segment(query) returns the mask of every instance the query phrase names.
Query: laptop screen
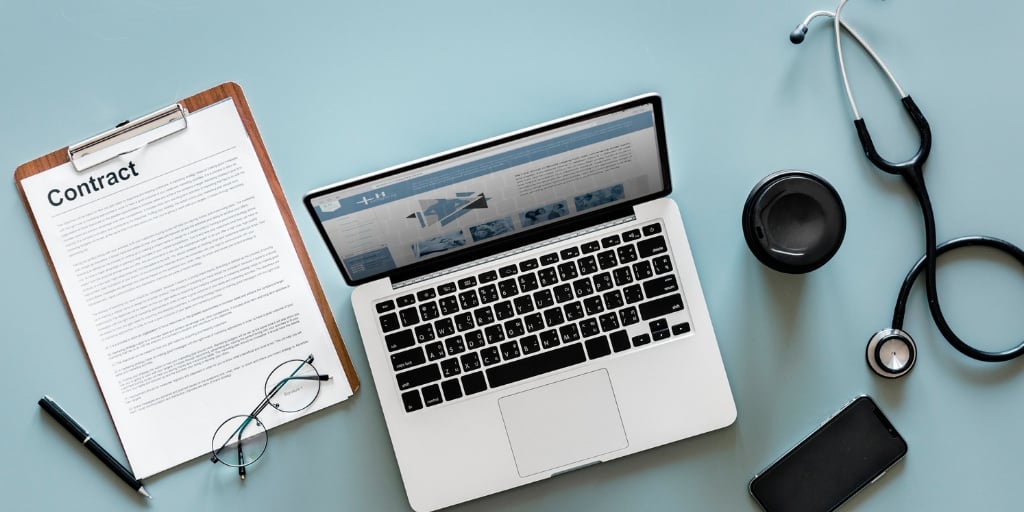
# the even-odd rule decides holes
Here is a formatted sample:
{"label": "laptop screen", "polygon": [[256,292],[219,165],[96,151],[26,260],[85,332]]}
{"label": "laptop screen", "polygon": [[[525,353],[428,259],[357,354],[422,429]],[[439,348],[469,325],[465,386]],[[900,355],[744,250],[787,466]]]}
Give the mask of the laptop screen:
{"label": "laptop screen", "polygon": [[350,285],[389,275],[399,270],[470,251],[496,242],[547,230],[538,229],[575,220],[617,205],[635,204],[638,200],[668,193],[668,175],[661,124],[660,101],[656,95],[647,95],[389,169],[367,177],[311,192],[304,200]]}

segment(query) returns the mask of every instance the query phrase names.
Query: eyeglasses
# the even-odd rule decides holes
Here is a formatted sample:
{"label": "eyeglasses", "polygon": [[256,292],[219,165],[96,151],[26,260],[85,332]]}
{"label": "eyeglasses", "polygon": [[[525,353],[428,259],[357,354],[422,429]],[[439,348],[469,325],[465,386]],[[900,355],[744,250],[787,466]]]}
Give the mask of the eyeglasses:
{"label": "eyeglasses", "polygon": [[249,414],[233,416],[224,421],[216,430],[212,439],[211,462],[220,462],[230,467],[237,467],[240,478],[244,480],[246,475],[246,467],[260,459],[266,450],[268,442],[267,428],[257,417],[268,405],[282,412],[298,412],[310,406],[318,396],[322,381],[328,380],[331,376],[319,374],[312,364],[314,358],[312,354],[304,360],[292,360],[286,361],[274,368],[267,377],[264,388],[265,397]]}

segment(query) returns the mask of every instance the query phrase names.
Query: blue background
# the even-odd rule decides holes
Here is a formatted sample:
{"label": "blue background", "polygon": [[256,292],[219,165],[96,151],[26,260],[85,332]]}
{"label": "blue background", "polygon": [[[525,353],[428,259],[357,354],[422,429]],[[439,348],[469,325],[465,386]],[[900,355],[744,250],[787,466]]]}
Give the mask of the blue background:
{"label": "blue background", "polygon": [[[200,459],[145,482],[155,499],[146,504],[41,413],[35,401],[48,392],[121,457],[115,434],[13,183],[0,188],[3,281],[0,437],[5,444],[0,473],[0,508],[11,510],[403,510],[407,503],[350,307],[349,292],[300,202],[304,192],[339,180],[651,90],[663,94],[674,184],[738,406],[738,421],[727,429],[463,505],[457,510],[753,510],[747,480],[857,393],[872,394],[909,441],[907,459],[851,503],[854,510],[1017,510],[1021,477],[1024,375],[1020,361],[987,365],[966,359],[947,345],[930,322],[921,289],[914,290],[905,328],[917,338],[921,358],[910,376],[894,382],[874,377],[864,362],[864,344],[873,332],[888,325],[900,279],[922,251],[923,235],[917,205],[900,181],[876,171],[864,158],[852,128],[827,25],[815,25],[802,47],[791,46],[786,36],[809,11],[834,7],[816,0],[683,2],[663,1],[461,1],[291,2],[3,1],[0,18],[0,167],[11,173],[21,163],[226,80],[238,81],[244,89],[364,386],[349,402],[271,433],[270,451],[242,485],[232,471]],[[844,13],[877,49],[932,123],[935,145],[927,170],[941,238],[984,233],[1024,243],[1020,212],[1020,134],[1024,131],[1019,29],[1024,3],[855,0]],[[847,206],[848,230],[842,249],[825,267],[801,277],[764,269],[745,248],[739,224],[741,205],[753,184],[770,172],[788,168],[813,170],[834,184]],[[990,348],[1011,346],[1024,335],[1024,275],[1016,262],[983,249],[970,249],[942,261],[938,284],[950,323],[965,339]],[[861,53],[847,45],[855,92],[880,150],[894,160],[914,154],[918,140],[889,86]]]}

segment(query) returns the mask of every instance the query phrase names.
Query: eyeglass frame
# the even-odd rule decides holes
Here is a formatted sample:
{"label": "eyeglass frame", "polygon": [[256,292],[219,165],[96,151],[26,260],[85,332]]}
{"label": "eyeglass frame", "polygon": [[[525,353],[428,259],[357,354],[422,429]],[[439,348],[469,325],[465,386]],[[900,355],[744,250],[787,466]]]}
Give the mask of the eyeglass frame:
{"label": "eyeglass frame", "polygon": [[[238,467],[240,479],[244,480],[246,476],[246,467],[256,462],[262,455],[247,463],[241,463],[243,459],[241,432],[245,430],[254,419],[261,426],[257,416],[269,405],[282,412],[298,412],[307,408],[315,402],[320,392],[319,382],[329,380],[331,375],[321,374],[313,365],[314,357],[311,353],[305,360],[293,359],[284,362],[273,368],[268,376],[268,381],[276,369],[292,361],[296,361],[300,363],[289,376],[280,380],[274,387],[246,417],[242,423],[227,439],[221,447],[211,451],[211,463],[220,462],[230,467]],[[291,380],[318,380],[317,392],[307,405],[295,410],[283,410],[273,403],[272,398]],[[232,466],[219,457],[218,453],[226,448],[237,433],[238,437],[238,457],[240,462],[237,466]],[[295,375],[305,365],[309,365],[316,375],[300,376]],[[229,421],[236,416],[224,421]]]}

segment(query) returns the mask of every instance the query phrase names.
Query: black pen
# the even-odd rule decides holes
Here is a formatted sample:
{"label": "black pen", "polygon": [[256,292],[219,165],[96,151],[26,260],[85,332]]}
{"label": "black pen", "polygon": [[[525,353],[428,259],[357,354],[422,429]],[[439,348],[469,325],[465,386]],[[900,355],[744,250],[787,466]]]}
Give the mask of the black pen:
{"label": "black pen", "polygon": [[142,482],[136,479],[132,473],[94,440],[85,429],[72,418],[55,402],[49,396],[45,396],[38,401],[41,408],[50,415],[63,427],[85,446],[121,479],[139,493],[148,498],[152,498],[144,488]]}

